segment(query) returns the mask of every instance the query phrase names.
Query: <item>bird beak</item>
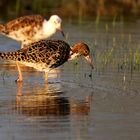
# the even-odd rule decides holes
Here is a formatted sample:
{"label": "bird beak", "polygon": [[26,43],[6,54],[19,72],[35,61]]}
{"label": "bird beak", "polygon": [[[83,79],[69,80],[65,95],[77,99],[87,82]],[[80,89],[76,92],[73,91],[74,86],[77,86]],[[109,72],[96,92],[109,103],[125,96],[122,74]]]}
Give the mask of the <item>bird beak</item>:
{"label": "bird beak", "polygon": [[90,55],[86,56],[85,58],[90,66],[91,66],[92,69],[94,69],[93,63]]}
{"label": "bird beak", "polygon": [[65,38],[65,35],[62,29],[61,32],[61,33],[64,38]]}
{"label": "bird beak", "polygon": [[64,38],[65,38],[65,35],[61,27],[57,30],[59,30]]}

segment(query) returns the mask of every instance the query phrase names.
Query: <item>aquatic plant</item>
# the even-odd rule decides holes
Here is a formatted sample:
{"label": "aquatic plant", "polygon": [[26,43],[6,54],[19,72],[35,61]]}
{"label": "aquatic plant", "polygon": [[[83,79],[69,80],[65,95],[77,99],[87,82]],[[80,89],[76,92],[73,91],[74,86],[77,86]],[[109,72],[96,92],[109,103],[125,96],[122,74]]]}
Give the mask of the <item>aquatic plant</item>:
{"label": "aquatic plant", "polygon": [[133,65],[134,69],[140,69],[140,46],[135,50],[133,58],[134,63],[134,67]]}
{"label": "aquatic plant", "polygon": [[95,22],[96,28],[98,28],[100,20],[100,13],[98,12],[96,16],[96,18]]}

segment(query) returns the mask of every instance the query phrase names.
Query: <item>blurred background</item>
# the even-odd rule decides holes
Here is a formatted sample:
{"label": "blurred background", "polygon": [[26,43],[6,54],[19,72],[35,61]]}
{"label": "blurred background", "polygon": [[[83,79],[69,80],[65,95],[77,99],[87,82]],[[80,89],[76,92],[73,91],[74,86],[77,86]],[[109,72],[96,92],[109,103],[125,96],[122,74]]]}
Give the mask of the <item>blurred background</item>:
{"label": "blurred background", "polygon": [[30,14],[41,14],[48,17],[49,14],[49,16],[52,14],[57,14],[64,19],[69,19],[69,20],[73,19],[80,20],[88,20],[99,18],[99,17],[104,20],[114,19],[119,20],[126,19],[124,20],[136,19],[140,17],[140,0],[69,0],[71,1],[65,0],[15,0],[0,0],[0,11],[1,9],[0,15],[0,19],[8,20],[20,16]]}

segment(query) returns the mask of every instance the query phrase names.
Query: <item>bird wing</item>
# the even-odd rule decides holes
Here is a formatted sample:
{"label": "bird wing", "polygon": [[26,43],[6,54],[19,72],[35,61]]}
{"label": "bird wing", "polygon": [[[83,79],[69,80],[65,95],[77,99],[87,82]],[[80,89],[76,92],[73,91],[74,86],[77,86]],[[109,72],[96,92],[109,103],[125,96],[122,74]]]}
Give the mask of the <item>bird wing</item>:
{"label": "bird wing", "polygon": [[5,31],[8,35],[10,33],[8,32],[17,31],[24,28],[24,29],[26,28],[28,29],[30,27],[35,28],[33,27],[40,26],[41,26],[44,19],[45,18],[40,15],[31,15],[27,16],[24,16],[8,22],[8,23],[5,24]]}
{"label": "bird wing", "polygon": [[70,46],[65,42],[61,40],[42,40],[31,44],[31,47],[29,47],[27,53],[28,61],[37,63],[47,63],[45,64],[51,68],[54,68],[59,66],[61,65],[68,60],[70,51]]}
{"label": "bird wing", "polygon": [[42,41],[35,42],[29,45],[27,50],[26,51],[23,49],[13,52],[5,52],[7,53],[0,52],[0,57],[1,59],[10,60],[18,61],[23,64],[27,66],[32,67],[41,71],[43,71],[46,69],[52,69],[57,67],[61,65],[67,61],[69,57],[70,50],[70,46],[65,42],[61,40],[40,40]]}

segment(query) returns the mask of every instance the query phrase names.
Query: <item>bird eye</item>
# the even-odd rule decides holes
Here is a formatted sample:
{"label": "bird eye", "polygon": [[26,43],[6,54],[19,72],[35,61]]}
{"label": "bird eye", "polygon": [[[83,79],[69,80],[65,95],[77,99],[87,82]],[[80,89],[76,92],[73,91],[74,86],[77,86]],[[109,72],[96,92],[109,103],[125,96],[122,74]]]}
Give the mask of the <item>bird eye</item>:
{"label": "bird eye", "polygon": [[55,22],[54,20],[54,24],[57,24],[56,20]]}
{"label": "bird eye", "polygon": [[85,50],[85,54],[88,54],[88,52],[89,51]]}

